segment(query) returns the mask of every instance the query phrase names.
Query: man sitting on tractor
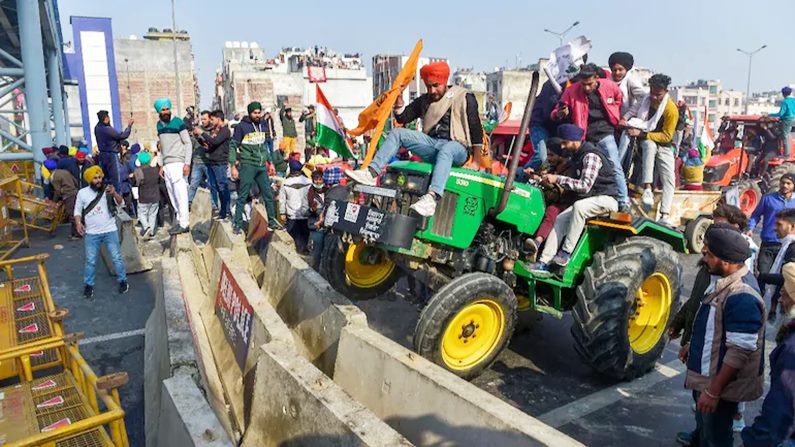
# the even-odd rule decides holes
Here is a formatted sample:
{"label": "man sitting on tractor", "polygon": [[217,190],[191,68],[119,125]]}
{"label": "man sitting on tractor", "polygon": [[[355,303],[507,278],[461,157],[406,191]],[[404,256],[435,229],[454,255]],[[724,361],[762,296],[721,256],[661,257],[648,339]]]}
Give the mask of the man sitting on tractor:
{"label": "man sitting on tractor", "polygon": [[392,129],[367,168],[345,171],[346,175],[358,183],[372,186],[376,185],[376,179],[402,146],[426,161],[434,164],[429,191],[410,207],[421,216],[426,217],[433,215],[438,200],[442,197],[452,166],[462,166],[466,161],[471,150],[478,169],[483,142],[483,133],[476,97],[462,87],[446,85],[451,70],[446,62],[435,62],[421,67],[420,74],[428,92],[420,96],[405,107],[401,95],[394,104],[393,112],[397,122],[404,125],[422,117],[423,132],[401,128]]}
{"label": "man sitting on tractor", "polygon": [[[542,179],[549,184],[559,184],[565,189],[577,193],[579,198],[572,206],[559,214],[549,235],[538,262],[531,267],[532,271],[548,272],[550,262],[559,266],[566,266],[584,228],[586,219],[618,210],[617,198],[619,194],[614,176],[613,165],[607,155],[590,142],[583,142],[584,130],[572,124],[563,124],[557,129],[558,136],[562,139],[561,146],[573,154],[571,163],[579,178],[553,174],[545,174]],[[563,234],[567,234],[559,252],[558,245]]]}

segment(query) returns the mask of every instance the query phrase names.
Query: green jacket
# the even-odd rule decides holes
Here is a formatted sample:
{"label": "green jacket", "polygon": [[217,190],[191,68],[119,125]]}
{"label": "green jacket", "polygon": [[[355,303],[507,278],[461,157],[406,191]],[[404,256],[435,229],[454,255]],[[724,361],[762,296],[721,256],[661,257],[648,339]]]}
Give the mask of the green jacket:
{"label": "green jacket", "polygon": [[276,172],[286,173],[289,165],[282,152],[278,149],[273,151],[271,155],[271,159],[274,166]]}
{"label": "green jacket", "polygon": [[291,118],[287,118],[285,109],[281,109],[279,113],[280,119],[282,124],[283,132],[283,136],[286,137],[297,138],[297,131],[295,121]]}
{"label": "green jacket", "polygon": [[269,150],[266,143],[267,135],[266,124],[262,121],[254,124],[247,115],[236,126],[231,140],[228,160],[230,165],[234,165],[237,160],[242,164],[260,167],[264,167],[270,161]]}

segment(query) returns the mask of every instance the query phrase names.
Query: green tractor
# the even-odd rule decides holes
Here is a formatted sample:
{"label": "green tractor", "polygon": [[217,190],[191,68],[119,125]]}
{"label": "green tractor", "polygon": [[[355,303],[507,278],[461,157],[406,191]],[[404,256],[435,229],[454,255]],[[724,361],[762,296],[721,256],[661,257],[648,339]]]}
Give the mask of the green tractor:
{"label": "green tractor", "polygon": [[518,163],[518,152],[523,145],[539,79],[535,72],[520,132],[514,145],[507,178],[454,167],[449,177],[444,194],[431,218],[423,218],[409,213],[409,206],[428,190],[432,165],[426,163],[402,162],[390,164],[378,187],[354,184],[345,200],[329,200],[323,224],[331,231],[323,250],[320,272],[337,291],[355,300],[374,298],[389,290],[404,273],[425,284],[434,293],[422,311],[414,333],[414,348],[419,354],[463,378],[472,379],[490,365],[509,342],[519,321],[534,321],[542,312],[561,319],[564,311],[573,311],[572,334],[577,352],[599,373],[628,381],[651,370],[668,342],[666,329],[678,306],[682,271],[676,252],[687,252],[682,233],[646,219],[617,214],[590,219],[565,269],[554,274],[535,274],[527,269],[535,250],[531,240],[543,219],[545,206],[541,189],[514,181]]}

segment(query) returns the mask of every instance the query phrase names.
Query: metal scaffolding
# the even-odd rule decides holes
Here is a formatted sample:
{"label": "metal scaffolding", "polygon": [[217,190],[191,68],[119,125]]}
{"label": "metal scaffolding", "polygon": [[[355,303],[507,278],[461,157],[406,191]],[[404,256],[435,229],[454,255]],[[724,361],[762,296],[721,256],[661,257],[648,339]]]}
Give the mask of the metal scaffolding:
{"label": "metal scaffolding", "polygon": [[40,179],[40,168],[45,158],[41,149],[50,145],[70,145],[70,127],[68,121],[66,94],[64,89],[63,46],[57,0],[0,0],[0,161],[34,159],[36,168],[36,176]]}

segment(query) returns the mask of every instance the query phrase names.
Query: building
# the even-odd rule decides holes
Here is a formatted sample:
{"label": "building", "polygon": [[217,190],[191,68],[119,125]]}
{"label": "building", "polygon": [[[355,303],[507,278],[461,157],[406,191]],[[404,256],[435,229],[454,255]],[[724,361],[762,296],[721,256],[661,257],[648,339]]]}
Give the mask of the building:
{"label": "building", "polygon": [[[133,36],[126,39],[114,39],[110,18],[71,17],[74,42],[64,46],[64,68],[68,98],[67,104],[72,128],[72,139],[76,142],[84,141],[89,147],[94,144],[93,130],[98,121],[97,114],[98,110],[109,110],[112,125],[117,128],[125,128],[131,116],[136,120],[129,141],[144,143],[155,141],[158,116],[153,107],[154,100],[160,97],[171,97],[174,115],[183,116],[186,106],[197,104],[199,99],[198,85],[196,81],[190,36],[184,31],[174,32],[169,29],[158,30],[151,27],[141,40]],[[181,105],[177,101],[174,59],[174,39],[176,39],[180,79]]]}
{"label": "building", "polygon": [[[765,115],[778,112],[780,108],[783,97],[780,90],[775,90],[766,92],[754,93],[749,101],[748,108],[748,115]],[[790,84],[789,86],[795,89],[795,84]]]}
{"label": "building", "polygon": [[293,108],[293,115],[299,135],[298,147],[302,149],[304,142],[304,126],[298,123],[299,115],[307,106],[316,102],[316,85],[320,86],[332,106],[338,109],[343,122],[352,128],[357,122],[359,113],[372,102],[372,78],[368,76],[359,54],[340,54],[323,47],[314,47],[310,49],[284,48],[274,57],[268,57],[264,49],[255,42],[225,42],[222,65],[216,76],[216,85],[214,103],[230,118],[245,115],[247,106],[252,101],[260,101],[264,108],[273,108],[277,134],[281,136],[281,125],[276,110],[285,104]]}
{"label": "building", "polygon": [[497,103],[500,107],[504,107],[507,102],[512,102],[512,107],[509,119],[521,119],[526,105],[532,82],[532,75],[533,71],[538,70],[543,78],[539,81],[538,93],[541,88],[547,77],[539,67],[531,66],[526,68],[514,69],[508,69],[502,68],[486,75],[487,95],[493,95]]}
{"label": "building", "polygon": [[486,85],[486,73],[476,72],[471,68],[464,68],[456,71],[451,77],[451,84],[460,86],[472,92],[476,97],[481,115],[485,114],[485,105],[488,99]]}
{"label": "building", "polygon": [[[373,89],[372,94],[374,99],[389,89],[393,82],[408,60],[408,56],[402,55],[379,54],[372,57],[372,75]],[[417,70],[413,80],[404,91],[404,102],[407,104],[422,94],[426,92],[425,86],[421,79],[420,72],[421,67],[433,62],[443,61],[449,64],[449,60],[445,58],[429,57],[421,57],[418,59]]]}
{"label": "building", "polygon": [[745,92],[733,90],[723,90],[721,80],[699,80],[684,86],[677,86],[670,89],[671,96],[676,102],[683,100],[692,111],[701,115],[706,108],[707,119],[712,129],[718,129],[722,117],[728,115],[738,115],[744,113]]}

